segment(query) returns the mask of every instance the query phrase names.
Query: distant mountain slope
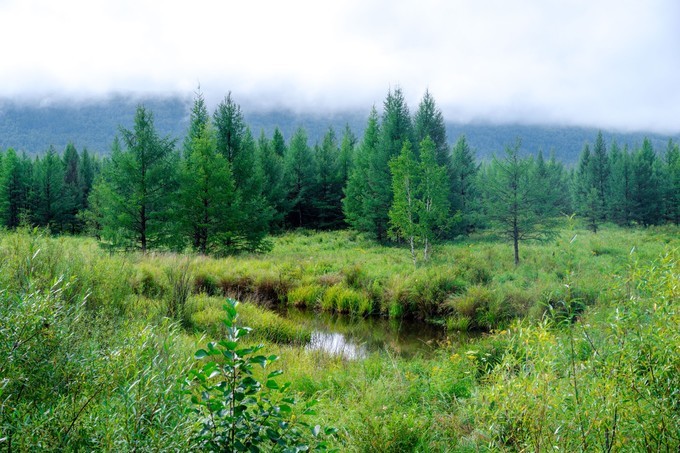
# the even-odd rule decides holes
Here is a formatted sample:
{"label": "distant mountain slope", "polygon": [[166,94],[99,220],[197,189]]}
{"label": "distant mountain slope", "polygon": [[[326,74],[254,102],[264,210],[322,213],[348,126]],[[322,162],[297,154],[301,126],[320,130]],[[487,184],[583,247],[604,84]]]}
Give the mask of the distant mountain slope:
{"label": "distant mountain slope", "polygon": [[[31,154],[42,153],[52,144],[59,150],[63,150],[68,142],[73,142],[79,149],[86,147],[91,151],[107,154],[120,126],[131,128],[136,107],[140,102],[153,111],[157,128],[162,135],[169,135],[181,141],[187,128],[191,99],[179,97],[163,97],[135,98],[124,96],[114,96],[109,98],[81,103],[58,102],[42,105],[0,100],[0,149],[11,147]],[[541,148],[547,157],[552,150],[561,161],[570,164],[575,163],[585,142],[594,142],[598,130],[593,128],[505,124],[501,125],[477,123],[466,124],[446,123],[449,140],[452,144],[463,133],[480,158],[489,158],[494,152],[502,153],[505,146],[514,144],[517,138],[521,138],[522,148],[526,153],[535,153]],[[244,116],[256,139],[262,130],[269,137],[277,125],[288,140],[297,127],[303,126],[308,133],[310,146],[321,139],[331,125],[340,138],[347,123],[358,137],[362,136],[368,112],[359,111],[331,113],[300,113],[284,110],[266,112],[250,111],[244,106]],[[610,144],[613,138],[622,146],[627,144],[632,148],[641,142],[645,136],[649,137],[657,151],[664,150],[669,137],[651,133],[615,133],[603,131],[606,142]],[[680,136],[675,135],[674,140],[680,140]]]}

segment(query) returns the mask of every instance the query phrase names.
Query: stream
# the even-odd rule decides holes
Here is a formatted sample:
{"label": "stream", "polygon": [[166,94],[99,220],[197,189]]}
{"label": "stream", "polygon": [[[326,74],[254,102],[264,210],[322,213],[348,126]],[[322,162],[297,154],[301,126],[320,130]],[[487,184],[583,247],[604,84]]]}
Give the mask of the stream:
{"label": "stream", "polygon": [[[302,326],[308,326],[312,331],[311,342],[304,347],[311,350],[322,350],[351,360],[366,358],[370,353],[382,351],[404,357],[412,357],[416,355],[429,355],[435,350],[440,342],[447,339],[446,330],[442,327],[415,320],[400,320],[370,317],[363,317],[288,308],[278,313]],[[461,336],[449,340],[464,342],[469,337],[465,335]]]}

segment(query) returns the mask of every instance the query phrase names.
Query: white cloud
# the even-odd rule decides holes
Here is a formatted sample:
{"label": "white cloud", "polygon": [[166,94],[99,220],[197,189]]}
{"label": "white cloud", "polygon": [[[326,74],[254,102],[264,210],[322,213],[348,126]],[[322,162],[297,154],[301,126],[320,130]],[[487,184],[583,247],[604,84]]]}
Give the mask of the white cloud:
{"label": "white cloud", "polygon": [[80,97],[112,91],[191,92],[200,81],[206,95],[216,101],[231,89],[238,100],[259,105],[283,105],[295,108],[367,108],[381,101],[390,85],[400,84],[414,106],[427,87],[451,119],[539,122],[546,121],[620,128],[646,128],[664,131],[680,131],[680,89],[676,83],[680,67],[680,4],[671,0],[646,1],[550,1],[530,0],[436,1],[368,1],[322,2],[309,0],[277,1],[184,1],[0,0],[0,39],[4,44],[0,65],[0,96],[41,96],[48,92]]}

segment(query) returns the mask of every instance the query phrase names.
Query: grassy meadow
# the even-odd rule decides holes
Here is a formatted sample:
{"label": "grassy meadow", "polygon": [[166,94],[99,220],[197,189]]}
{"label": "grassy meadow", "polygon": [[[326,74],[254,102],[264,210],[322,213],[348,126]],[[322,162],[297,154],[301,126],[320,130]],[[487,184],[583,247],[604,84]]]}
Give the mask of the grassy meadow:
{"label": "grassy meadow", "polygon": [[[277,363],[299,401],[320,400],[311,422],[339,429],[330,446],[341,451],[594,451],[676,451],[680,446],[680,311],[680,229],[673,227],[638,229],[605,228],[596,234],[569,223],[550,242],[521,244],[522,264],[514,267],[511,245],[485,233],[436,247],[432,261],[415,267],[406,248],[381,246],[352,231],[291,233],[274,238],[271,253],[214,259],[198,255],[111,253],[86,238],[50,237],[39,230],[0,232],[0,449],[10,451],[58,450],[171,451],[192,449],[199,423],[189,400],[190,370],[201,365],[193,354],[208,341],[225,336],[223,304],[227,295],[239,299],[239,323],[254,328],[248,339],[281,358]],[[466,344],[444,340],[432,355],[405,358],[386,352],[357,361],[303,348],[313,332],[267,309],[278,305],[364,316],[421,319],[441,326],[454,336],[457,331],[482,331]]]}

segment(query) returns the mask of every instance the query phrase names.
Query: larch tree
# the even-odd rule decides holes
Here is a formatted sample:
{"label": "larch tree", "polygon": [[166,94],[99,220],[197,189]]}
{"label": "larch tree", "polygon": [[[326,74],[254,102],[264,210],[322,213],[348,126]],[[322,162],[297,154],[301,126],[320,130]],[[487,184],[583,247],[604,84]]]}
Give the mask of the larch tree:
{"label": "larch tree", "polygon": [[314,167],[313,156],[308,144],[307,132],[301,127],[294,133],[286,150],[287,152],[284,158],[284,175],[288,200],[289,211],[286,222],[294,228],[302,228],[311,220],[312,206],[312,192],[314,185]]}
{"label": "larch tree", "polygon": [[20,158],[14,149],[10,148],[4,153],[0,167],[0,224],[11,229],[18,227],[29,209],[29,200],[31,185],[31,164],[29,160]]}
{"label": "larch tree", "polygon": [[610,156],[611,180],[611,195],[609,205],[609,218],[619,225],[625,226],[629,225],[631,220],[632,200],[632,164],[631,157],[626,146],[621,150],[616,142],[612,142]]}
{"label": "larch tree", "polygon": [[645,138],[641,147],[635,153],[633,157],[632,178],[632,208],[631,215],[632,219],[643,226],[647,226],[657,224],[661,221],[662,215],[662,195],[660,173],[660,163],[648,138]]}
{"label": "larch tree", "polygon": [[515,145],[506,147],[505,155],[501,160],[494,155],[485,183],[487,195],[486,204],[487,214],[493,225],[500,235],[510,240],[513,245],[515,266],[520,263],[519,245],[523,240],[540,239],[548,237],[553,233],[554,219],[549,217],[542,217],[536,212],[537,204],[537,196],[539,189],[535,182],[532,159],[526,158],[521,158],[519,154],[520,142]]}
{"label": "larch tree", "polygon": [[32,209],[34,222],[40,226],[48,226],[55,231],[61,231],[63,224],[65,213],[65,199],[62,197],[64,185],[64,165],[59,155],[51,145],[45,155],[36,159],[34,164],[33,195]]}
{"label": "larch tree", "polygon": [[103,167],[101,180],[93,188],[90,200],[95,202],[94,208],[100,211],[93,216],[101,223],[101,236],[113,246],[138,249],[144,252],[148,250],[165,246],[170,243],[172,231],[167,227],[173,219],[171,208],[177,185],[178,156],[174,148],[176,142],[168,137],[160,137],[155,129],[152,113],[140,105],[136,111],[133,130],[121,128],[122,146],[114,144],[108,164]]}
{"label": "larch tree", "polygon": [[458,221],[454,226],[454,232],[461,234],[469,234],[478,226],[480,210],[480,192],[478,188],[478,182],[479,164],[477,164],[474,152],[468,145],[465,135],[461,135],[453,147],[450,169],[450,207],[453,213],[457,215]]}
{"label": "larch tree", "polygon": [[217,149],[215,136],[210,124],[206,124],[197,137],[193,137],[181,166],[181,183],[179,191],[179,210],[183,236],[190,238],[193,249],[203,254],[223,254],[231,252],[230,248],[233,244],[238,216],[235,210],[235,191],[233,178],[229,162]]}
{"label": "larch tree", "polygon": [[378,151],[380,136],[380,125],[377,111],[374,106],[369,115],[366,128],[362,139],[356,148],[353,159],[353,165],[348,177],[347,183],[344,190],[343,209],[345,220],[351,227],[358,231],[373,233],[375,225],[374,212],[369,211],[368,200],[372,195],[372,186],[369,179],[369,172],[374,156]]}
{"label": "larch tree", "polygon": [[336,229],[342,225],[342,190],[343,186],[339,164],[340,151],[335,132],[332,127],[329,127],[320,146],[315,149],[315,182],[312,201],[316,216],[316,226],[321,229]]}
{"label": "larch tree", "polygon": [[434,145],[436,160],[437,164],[445,168],[450,171],[451,162],[445,124],[442,112],[436,104],[435,99],[427,89],[417,109],[413,120],[414,138],[414,142],[419,144],[429,136]]}
{"label": "larch tree", "polygon": [[[284,185],[283,170],[283,154],[279,154],[274,146],[274,142],[267,139],[267,138],[262,130],[257,143],[257,153],[259,164],[262,170],[263,176],[263,193],[267,203],[273,211],[271,227],[276,230],[283,228],[283,220],[287,211],[286,206],[286,194]],[[282,149],[285,150],[285,143]]]}

